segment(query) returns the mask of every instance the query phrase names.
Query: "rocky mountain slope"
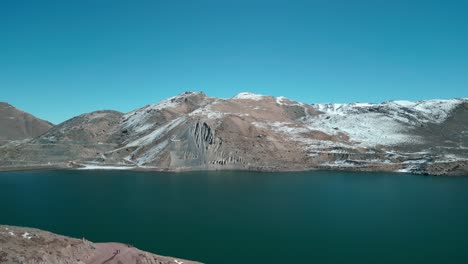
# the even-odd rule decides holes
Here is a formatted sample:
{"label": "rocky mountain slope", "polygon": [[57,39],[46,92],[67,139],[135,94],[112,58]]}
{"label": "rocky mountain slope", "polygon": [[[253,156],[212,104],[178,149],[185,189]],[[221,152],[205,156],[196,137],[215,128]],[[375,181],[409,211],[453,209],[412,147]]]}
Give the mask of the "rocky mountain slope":
{"label": "rocky mountain slope", "polygon": [[0,166],[5,169],[10,168],[46,166],[59,167],[165,170],[203,170],[224,169],[276,171],[322,169],[393,171],[433,174],[468,174],[468,99],[434,100],[416,102],[402,101],[393,101],[376,104],[355,103],[351,104],[306,104],[279,97],[242,93],[228,99],[213,98],[201,93],[187,92],[124,114],[113,111],[100,111],[81,115],[56,126],[44,134],[26,143],[10,144],[0,148]]}
{"label": "rocky mountain slope", "polygon": [[139,250],[129,245],[118,243],[96,243],[83,239],[78,239],[67,237],[36,229],[20,227],[0,225],[0,263],[13,263],[36,264],[54,263],[55,264],[90,264],[115,263],[136,264],[140,263],[155,264],[196,264],[196,262],[161,256]]}
{"label": "rocky mountain slope", "polygon": [[0,102],[0,145],[7,143],[13,140],[23,140],[29,138],[33,138],[39,136],[49,130],[53,125],[50,123],[33,116],[14,107],[7,103]]}

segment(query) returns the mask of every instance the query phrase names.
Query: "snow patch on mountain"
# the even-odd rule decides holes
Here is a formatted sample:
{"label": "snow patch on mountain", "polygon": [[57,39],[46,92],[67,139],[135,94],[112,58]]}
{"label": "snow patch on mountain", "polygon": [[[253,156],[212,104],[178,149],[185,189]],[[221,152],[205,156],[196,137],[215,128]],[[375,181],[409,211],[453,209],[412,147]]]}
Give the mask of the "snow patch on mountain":
{"label": "snow patch on mountain", "polygon": [[296,106],[305,106],[305,104],[300,102],[293,101],[283,96],[278,96],[280,97],[276,97],[276,103],[279,105]]}
{"label": "snow patch on mountain", "polygon": [[332,113],[336,115],[345,115],[351,112],[358,112],[363,109],[373,106],[374,106],[374,104],[366,103],[351,103],[347,104],[333,103],[329,103],[325,104],[312,104],[312,107],[319,111],[327,113]]}
{"label": "snow patch on mountain", "polygon": [[287,135],[294,136],[296,136],[302,133],[306,133],[310,131],[305,127],[296,125],[296,124],[288,122],[274,122],[270,123],[258,122],[253,122],[252,124],[258,127],[265,128],[269,128]]}
{"label": "snow patch on mountain", "polygon": [[378,145],[394,145],[402,143],[416,143],[420,141],[420,139],[407,133],[407,128],[397,120],[377,113],[362,113],[358,114],[350,113],[346,114],[330,112],[329,113],[320,115],[317,117],[309,117],[303,122],[311,129],[318,130],[331,135],[335,135],[342,131],[350,137],[350,140],[364,147],[370,147]]}
{"label": "snow patch on mountain", "polygon": [[322,131],[328,134],[336,134],[341,131],[350,136],[350,140],[354,141],[362,146],[391,145],[406,143],[420,143],[422,139],[418,137],[410,135],[409,129],[413,126],[418,126],[424,123],[440,123],[444,121],[457,106],[467,99],[453,99],[451,100],[433,100],[413,102],[407,101],[392,101],[379,104],[363,103],[337,104],[316,104],[310,105],[317,110],[324,113],[316,117],[308,117],[303,121],[309,128]]}
{"label": "snow patch on mountain", "polygon": [[145,131],[153,127],[153,124],[147,122],[150,117],[152,116],[151,112],[155,111],[159,111],[165,109],[176,108],[180,106],[184,99],[188,97],[199,93],[191,92],[185,92],[187,93],[180,94],[161,101],[155,104],[149,105],[139,109],[130,112],[124,115],[123,118],[124,121],[123,128],[129,129],[133,129],[135,132],[140,133]]}
{"label": "snow patch on mountain", "polygon": [[395,111],[401,111],[401,108],[406,108],[417,112],[424,118],[426,122],[439,123],[443,122],[449,115],[457,106],[463,102],[463,99],[452,99],[450,100],[432,100],[412,102],[408,101],[392,101],[385,103],[390,107],[394,107]]}
{"label": "snow patch on mountain", "polygon": [[84,167],[79,167],[78,170],[127,170],[132,169],[135,167],[123,166],[111,166],[101,165],[89,164],[85,164]]}
{"label": "snow patch on mountain", "polygon": [[329,151],[334,148],[353,148],[352,146],[339,142],[328,140],[320,140],[311,138],[307,136],[307,132],[308,133],[315,131],[306,126],[302,126],[294,123],[286,122],[274,122],[270,123],[260,122],[253,122],[252,124],[257,127],[265,129],[269,129],[281,134],[290,140],[299,143],[302,148],[312,156],[317,152],[322,152],[325,150]]}
{"label": "snow patch on mountain", "polygon": [[219,119],[224,117],[226,113],[214,110],[210,107],[213,105],[218,103],[216,101],[211,104],[205,106],[198,109],[197,109],[189,114],[189,116],[196,116],[205,117],[209,119]]}
{"label": "snow patch on mountain", "polygon": [[263,95],[246,92],[241,92],[232,98],[232,99],[243,100],[251,100],[258,101],[262,100],[267,96]]}
{"label": "snow patch on mountain", "polygon": [[312,104],[311,106],[317,110],[328,114],[339,115],[343,116],[352,114],[375,113],[392,118],[404,123],[415,125],[422,122],[437,123],[443,122],[455,108],[467,99],[451,99],[449,100],[432,100],[412,102],[403,100],[386,102],[378,104],[366,103],[359,103],[339,104],[335,103],[321,104]]}
{"label": "snow patch on mountain", "polygon": [[276,103],[280,105],[286,105],[285,101],[286,101],[289,99],[283,96],[280,96],[276,98]]}
{"label": "snow patch on mountain", "polygon": [[395,172],[406,173],[410,173],[414,171],[419,169],[422,164],[426,164],[428,161],[424,159],[420,159],[416,160],[410,160],[402,162],[404,168],[398,170]]}

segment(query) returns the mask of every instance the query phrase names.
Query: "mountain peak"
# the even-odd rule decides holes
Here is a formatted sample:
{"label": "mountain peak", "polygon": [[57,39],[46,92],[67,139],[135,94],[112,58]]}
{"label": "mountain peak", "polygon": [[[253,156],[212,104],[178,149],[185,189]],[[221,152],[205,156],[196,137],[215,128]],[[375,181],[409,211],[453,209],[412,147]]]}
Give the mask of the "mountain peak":
{"label": "mountain peak", "polygon": [[46,121],[40,119],[32,115],[21,110],[16,108],[10,104],[5,102],[0,102],[0,145],[1,145],[12,140],[19,140],[36,137],[42,134],[51,128],[52,124]]}
{"label": "mountain peak", "polygon": [[8,106],[11,106],[9,103],[0,101],[0,106],[6,106],[4,107]]}

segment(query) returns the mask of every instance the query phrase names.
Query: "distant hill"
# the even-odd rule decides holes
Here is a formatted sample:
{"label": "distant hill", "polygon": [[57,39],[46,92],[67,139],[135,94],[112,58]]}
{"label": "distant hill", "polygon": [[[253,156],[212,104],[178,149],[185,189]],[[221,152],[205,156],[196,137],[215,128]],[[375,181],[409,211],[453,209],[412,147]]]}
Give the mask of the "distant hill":
{"label": "distant hill", "polygon": [[0,145],[8,142],[14,140],[20,140],[30,138],[34,138],[39,136],[49,130],[54,125],[49,122],[38,118],[30,114],[20,110],[5,102],[0,102]]}
{"label": "distant hill", "polygon": [[84,114],[63,122],[36,138],[26,143],[11,144],[0,149],[0,168],[14,169],[24,167],[50,166],[55,167],[124,168],[144,170],[243,170],[276,171],[323,169],[337,170],[390,171],[430,174],[467,174],[468,167],[468,99],[432,100],[412,102],[408,101],[391,101],[378,104],[362,103],[336,104],[307,104],[290,100],[286,98],[246,93],[241,93],[229,99],[209,97],[203,93],[187,92],[124,114],[114,111],[100,111]]}

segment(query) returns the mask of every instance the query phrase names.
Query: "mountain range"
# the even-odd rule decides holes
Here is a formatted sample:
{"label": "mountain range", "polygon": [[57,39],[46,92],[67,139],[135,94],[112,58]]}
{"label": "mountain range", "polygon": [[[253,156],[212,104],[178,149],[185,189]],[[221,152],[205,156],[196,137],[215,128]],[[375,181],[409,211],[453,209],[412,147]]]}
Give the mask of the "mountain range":
{"label": "mountain range", "polygon": [[0,170],[41,168],[124,169],[172,171],[197,170],[245,170],[268,171],[337,170],[388,171],[438,175],[459,175],[468,173],[468,98],[444,100],[408,101],[390,101],[377,104],[365,103],[333,104],[306,104],[285,98],[246,93],[241,93],[228,99],[210,97],[201,92],[186,92],[181,94],[127,113],[115,111],[98,111],[81,115],[54,126],[27,114],[13,115],[8,112],[7,104],[2,104],[0,112],[1,137],[4,141],[0,149]]}

